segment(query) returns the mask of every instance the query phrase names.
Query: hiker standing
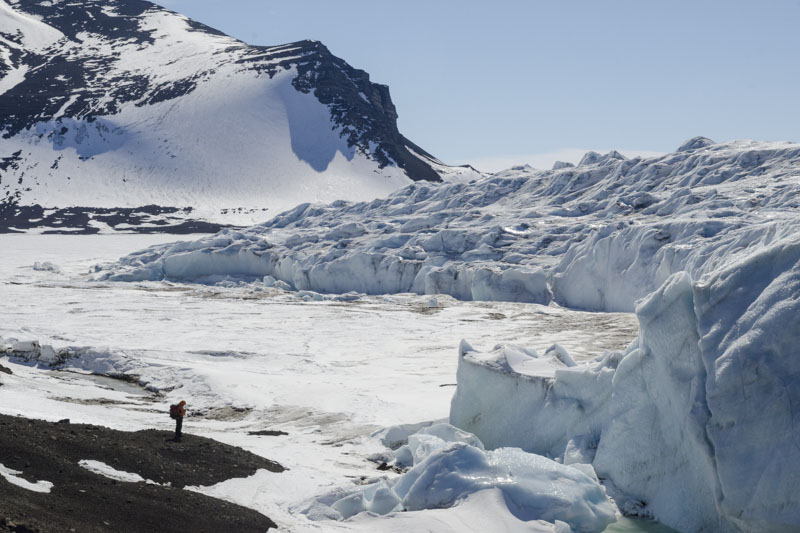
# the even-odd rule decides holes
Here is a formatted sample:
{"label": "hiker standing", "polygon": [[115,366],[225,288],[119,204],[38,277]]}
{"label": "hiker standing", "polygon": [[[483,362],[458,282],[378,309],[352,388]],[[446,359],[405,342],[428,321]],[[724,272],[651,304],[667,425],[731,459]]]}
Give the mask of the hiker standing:
{"label": "hiker standing", "polygon": [[174,441],[181,441],[182,431],[182,425],[183,419],[186,413],[186,402],[187,401],[183,400],[179,402],[179,404],[170,406],[170,417],[176,420],[175,436]]}

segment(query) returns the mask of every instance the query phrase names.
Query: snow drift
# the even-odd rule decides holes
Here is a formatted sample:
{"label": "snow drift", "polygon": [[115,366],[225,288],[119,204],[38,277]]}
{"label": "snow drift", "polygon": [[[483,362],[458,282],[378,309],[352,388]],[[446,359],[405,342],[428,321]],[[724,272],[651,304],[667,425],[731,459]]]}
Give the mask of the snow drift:
{"label": "snow drift", "polygon": [[695,280],[798,231],[800,145],[787,143],[738,142],[718,144],[695,138],[670,155],[646,159],[626,159],[617,153],[587,155],[581,165],[542,172],[522,166],[467,183],[413,184],[385,198],[363,203],[334,202],[328,205],[301,204],[263,224],[240,231],[226,231],[194,242],[157,246],[131,255],[101,269],[98,278],[123,281],[168,279],[184,281],[207,281],[224,276],[253,279],[268,275],[296,289],[331,292],[448,294],[463,300],[493,300],[547,303],[553,300],[568,307],[592,310],[633,311],[635,301],[653,291],[675,272],[688,271]]}
{"label": "snow drift", "polygon": [[478,436],[488,448],[515,446],[569,463],[590,464],[606,482],[622,511],[648,515],[680,531],[796,531],[800,526],[800,431],[797,407],[800,403],[800,329],[796,328],[800,305],[800,238],[783,240],[720,270],[697,284],[684,272],[672,276],[655,292],[636,304],[641,333],[624,352],[607,353],[590,363],[569,367],[555,358],[538,358],[533,352],[501,346],[489,353],[477,353],[465,342],[460,349],[457,390],[452,401],[450,423]]}

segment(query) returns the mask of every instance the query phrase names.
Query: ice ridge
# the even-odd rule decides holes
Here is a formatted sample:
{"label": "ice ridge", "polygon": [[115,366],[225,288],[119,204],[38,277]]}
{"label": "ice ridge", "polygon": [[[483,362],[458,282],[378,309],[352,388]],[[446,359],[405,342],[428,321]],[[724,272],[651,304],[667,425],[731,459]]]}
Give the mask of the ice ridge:
{"label": "ice ridge", "polygon": [[331,293],[355,291],[370,294],[409,292],[424,294],[448,294],[462,300],[500,300],[558,304],[586,310],[633,311],[636,301],[657,289],[669,276],[685,270],[697,281],[722,267],[797,232],[800,201],[800,144],[745,141],[704,146],[647,159],[603,157],[592,163],[546,171],[522,167],[464,183],[412,184],[385,198],[361,203],[301,204],[264,223],[239,231],[228,230],[196,241],[149,248],[97,269],[96,278],[123,281],[168,279],[186,281],[206,281],[224,276],[254,279],[269,275],[295,289]]}

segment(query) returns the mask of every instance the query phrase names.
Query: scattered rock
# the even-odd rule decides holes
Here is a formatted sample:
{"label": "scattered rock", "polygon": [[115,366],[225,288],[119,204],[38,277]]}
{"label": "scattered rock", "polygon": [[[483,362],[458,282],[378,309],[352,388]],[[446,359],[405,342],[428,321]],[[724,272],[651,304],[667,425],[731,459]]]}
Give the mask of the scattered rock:
{"label": "scattered rock", "polygon": [[258,431],[254,431],[248,432],[248,435],[259,436],[284,436],[289,434],[279,430],[260,430]]}
{"label": "scattered rock", "polygon": [[128,402],[104,398],[83,398],[61,397],[54,397],[53,400],[61,402],[78,404],[83,405],[136,405],[132,402]]}
{"label": "scattered rock", "polygon": [[221,421],[230,421],[241,420],[247,417],[252,412],[252,408],[229,406],[225,406],[226,407],[213,408],[203,411],[192,411],[191,415],[195,417]]}
{"label": "scattered rock", "polygon": [[27,533],[39,533],[40,529],[36,528],[32,528],[20,523],[10,520],[0,516],[0,532]]}
{"label": "scattered rock", "polygon": [[382,463],[376,467],[380,471],[391,471],[397,473],[404,473],[408,469],[404,469],[394,465],[390,465],[386,462],[382,462]]}

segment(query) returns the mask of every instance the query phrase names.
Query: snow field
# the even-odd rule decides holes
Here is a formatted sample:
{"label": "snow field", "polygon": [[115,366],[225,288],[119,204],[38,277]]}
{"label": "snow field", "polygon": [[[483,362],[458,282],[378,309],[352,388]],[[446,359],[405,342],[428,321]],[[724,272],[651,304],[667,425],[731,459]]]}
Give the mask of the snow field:
{"label": "snow field", "polygon": [[[30,15],[22,14],[11,8],[6,0],[0,0],[0,32],[11,35],[21,34],[25,49],[42,51],[65,36],[61,32]],[[3,38],[3,45],[15,47],[19,46]]]}
{"label": "snow field", "polygon": [[[19,172],[35,173],[34,167],[44,160],[51,166],[58,158],[58,171],[37,174],[30,191],[23,193],[25,203],[38,203],[46,206],[87,205],[102,207],[132,207],[144,205],[191,206],[210,219],[242,224],[256,223],[266,207],[274,214],[304,201],[330,202],[343,196],[356,200],[369,200],[387,194],[411,182],[397,166],[378,171],[375,163],[349,147],[331,128],[329,109],[312,96],[295,91],[290,82],[298,74],[293,70],[282,72],[267,81],[253,72],[240,73],[232,62],[219,65],[219,73],[182,98],[179,106],[170,101],[139,107],[132,103],[123,105],[120,112],[89,124],[65,117],[38,124],[29,131],[0,142],[3,153],[11,154],[19,150],[32,154]],[[324,172],[318,172],[294,153],[292,144],[298,136],[316,130],[331,134],[317,140],[333,155]],[[222,215],[220,208],[259,208],[258,214],[249,213]],[[218,128],[225,128],[227,135],[207,135]],[[121,75],[129,76],[142,69],[132,67]],[[260,138],[259,149],[253,149],[253,137]],[[69,131],[63,135],[49,135],[65,128]],[[228,97],[233,90],[239,96],[233,101]],[[134,54],[139,50],[131,45]]]}

